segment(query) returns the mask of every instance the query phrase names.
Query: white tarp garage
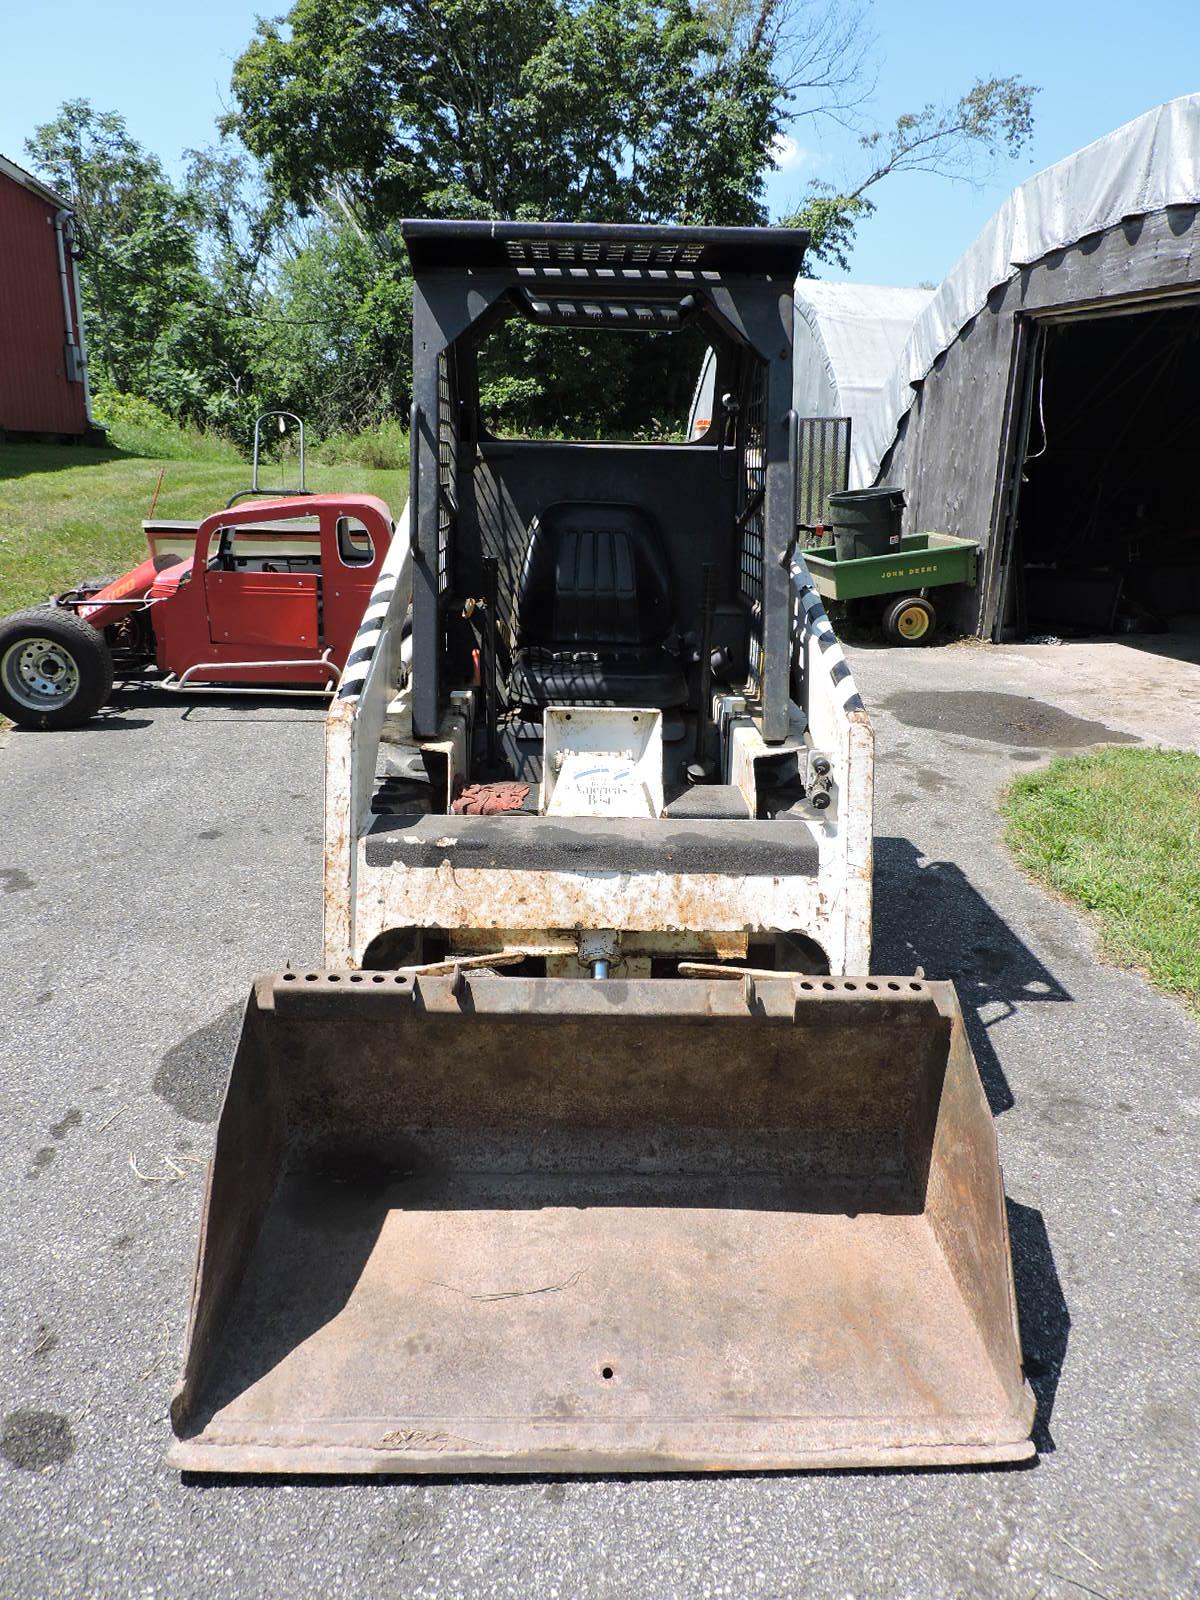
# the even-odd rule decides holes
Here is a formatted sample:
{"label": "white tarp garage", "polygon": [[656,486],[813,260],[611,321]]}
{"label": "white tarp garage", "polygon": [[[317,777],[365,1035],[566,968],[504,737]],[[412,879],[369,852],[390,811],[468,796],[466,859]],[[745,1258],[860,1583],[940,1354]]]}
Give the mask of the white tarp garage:
{"label": "white tarp garage", "polygon": [[874,465],[867,450],[857,444],[861,423],[873,411],[920,314],[932,299],[934,290],[874,286],[800,278],[795,289],[794,400],[799,417],[847,417],[852,420],[850,486],[873,483]]}
{"label": "white tarp garage", "polygon": [[936,529],[981,541],[981,586],[964,601],[959,622],[984,634],[1194,631],[1200,618],[1200,476],[1194,465],[1200,426],[1200,94],[1158,107],[1016,188],[917,317],[893,371],[856,427],[855,450],[863,481],[904,487],[907,531]]}
{"label": "white tarp garage", "polygon": [[[856,424],[875,409],[910,336],[916,319],[933,297],[933,289],[875,286],[802,278],[795,283],[794,370],[793,398],[799,417],[850,417]],[[688,436],[703,432],[712,416],[715,364],[711,350],[704,361],[693,400]]]}
{"label": "white tarp garage", "polygon": [[[796,412],[802,420],[800,482],[801,520],[823,519],[829,490],[872,484],[876,464],[858,440],[859,424],[872,413],[913,329],[914,321],[933,296],[934,290],[877,286],[801,278],[795,284],[793,396]],[[710,350],[704,362],[693,401],[687,436],[703,434],[713,416],[716,363]],[[849,425],[850,461],[846,461],[847,420]]]}

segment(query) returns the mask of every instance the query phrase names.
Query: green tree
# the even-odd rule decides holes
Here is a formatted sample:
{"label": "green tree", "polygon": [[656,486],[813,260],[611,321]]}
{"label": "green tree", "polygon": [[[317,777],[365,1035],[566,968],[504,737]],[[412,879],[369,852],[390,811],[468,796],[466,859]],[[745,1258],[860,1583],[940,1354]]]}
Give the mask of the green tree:
{"label": "green tree", "polygon": [[[861,119],[873,47],[862,6],[830,0],[554,0],[535,8],[520,0],[297,0],[284,20],[263,22],[233,70],[234,110],[227,123],[263,163],[268,188],[284,203],[358,229],[391,293],[398,280],[395,223],[404,214],[729,224],[765,223],[765,183],[781,133],[797,117]],[[981,159],[1017,152],[1030,134],[1033,88],[1011,78],[982,81],[956,104],[906,114],[890,129],[862,133],[867,171],[845,189],[815,182],[787,221],[813,230],[813,260],[846,263],[857,226],[875,209],[869,191],[896,172],[920,170],[962,175],[977,172]],[[614,339],[598,352],[569,336],[549,339],[512,325],[493,338],[485,364],[485,404],[500,424],[588,432],[614,391],[639,370],[643,354]],[[395,366],[363,392],[394,391]],[[372,342],[354,334],[354,346],[364,360]],[[645,424],[652,422],[653,392],[647,388]],[[370,255],[356,260],[356,271],[369,271]]]}
{"label": "green tree", "polygon": [[204,208],[197,190],[173,186],[158,159],[130,137],[124,119],[115,112],[96,112],[86,100],[66,101],[55,120],[38,128],[25,148],[37,168],[73,205],[81,252],[81,282],[90,355],[97,385],[143,396],[181,420],[230,424],[238,413],[235,372],[244,372],[237,321],[227,315],[215,284],[202,268],[197,244],[206,224]]}
{"label": "green tree", "polygon": [[[297,0],[285,19],[262,23],[233,69],[233,108],[217,148],[186,152],[186,176],[177,184],[129,133],[122,117],[72,100],[27,145],[34,164],[74,205],[83,252],[81,274],[93,366],[98,382],[148,398],[179,419],[200,421],[244,438],[257,408],[279,405],[303,412],[319,434],[361,428],[408,412],[411,284],[397,224],[405,214],[748,225],[766,222],[765,185],[782,132],[799,116],[861,118],[873,44],[856,0],[549,0],[540,8],[521,0]],[[485,407],[499,427],[590,433],[608,420],[626,433],[671,427],[697,362],[685,339],[673,339],[666,383],[650,374],[656,355],[641,338],[591,343],[579,335],[508,324],[493,337],[482,365]],[[813,183],[786,221],[811,227],[814,260],[845,263],[878,183],[916,169],[962,177],[1022,148],[1030,134],[1034,89],[1015,78],[989,78],[949,106],[929,106],[861,136],[864,172],[844,186]]]}
{"label": "green tree", "polygon": [[[780,84],[764,39],[741,35],[725,16],[682,0],[552,0],[540,7],[516,0],[300,0],[282,22],[264,22],[233,70],[234,113],[227,124],[263,162],[268,184],[282,202],[328,218],[337,242],[315,244],[285,272],[281,292],[289,307],[308,300],[324,265],[350,272],[374,312],[398,303],[406,267],[394,224],[402,215],[421,215],[749,224],[765,222],[766,149],[780,130]],[[509,426],[545,425],[575,431],[594,427],[614,386],[644,355],[610,338],[599,351],[509,327],[489,351],[487,398],[497,419]],[[296,375],[303,363],[307,392],[341,387],[313,358],[328,336],[357,377],[350,387],[365,400],[395,399],[408,371],[390,347],[396,330],[371,329],[335,287],[337,331],[314,319],[292,341]],[[387,362],[366,382],[363,367],[374,350]],[[372,251],[378,285],[366,293]]]}
{"label": "green tree", "polygon": [[226,141],[215,147],[185,150],[186,172],[182,190],[198,223],[197,260],[229,310],[252,315],[269,292],[276,250],[290,220],[290,212],[267,192],[260,170],[247,153]]}
{"label": "green tree", "polygon": [[1001,158],[1014,158],[1027,144],[1033,130],[1033,100],[1039,89],[1013,77],[979,80],[968,93],[949,105],[926,104],[920,111],[902,114],[890,128],[873,130],[859,136],[866,166],[860,178],[844,188],[813,180],[802,202],[782,219],[787,225],[807,227],[812,234],[808,267],[816,260],[847,268],[857,227],[876,210],[869,191],[894,174],[919,171],[950,178],[969,179]]}
{"label": "green tree", "polygon": [[736,42],[714,13],[679,0],[549,0],[536,8],[523,0],[297,0],[284,22],[259,22],[256,37],[234,66],[232,86],[236,108],[228,123],[263,162],[272,189],[301,210],[345,208],[367,229],[380,229],[400,216],[440,214],[624,221],[763,222],[764,153],[780,128],[781,84],[763,38]]}
{"label": "green tree", "polygon": [[411,386],[411,280],[401,268],[397,252],[381,253],[360,231],[345,221],[314,227],[278,267],[272,291],[255,322],[255,391],[262,405],[294,409],[306,418],[318,436],[367,428],[389,417],[407,417]]}

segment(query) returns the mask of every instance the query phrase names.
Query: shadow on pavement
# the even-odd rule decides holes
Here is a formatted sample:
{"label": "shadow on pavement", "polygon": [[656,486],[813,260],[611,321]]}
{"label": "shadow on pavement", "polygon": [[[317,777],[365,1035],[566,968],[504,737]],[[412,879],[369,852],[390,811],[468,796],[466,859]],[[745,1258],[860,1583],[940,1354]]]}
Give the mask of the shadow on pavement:
{"label": "shadow on pavement", "polygon": [[73,734],[143,729],[153,726],[152,719],[144,717],[131,717],[120,714],[101,712],[80,727],[70,730]]}
{"label": "shadow on pavement", "polygon": [[[928,860],[905,838],[884,836],[875,838],[874,944],[872,966],[878,972],[906,974],[920,964],[930,978],[951,978],[955,982],[970,1042],[994,1116],[1011,1108],[1015,1101],[988,1029],[1014,1012],[1018,1004],[1072,1001],[1072,995],[953,863]],[[1007,1205],[1021,1337],[1028,1378],[1039,1403],[1033,1438],[1041,1454],[1054,1450],[1049,1423],[1069,1336],[1070,1320],[1042,1213],[1009,1199]]]}
{"label": "shadow on pavement", "polygon": [[1058,1382],[1065,1360],[1071,1322],[1042,1214],[1037,1210],[1007,1199],[1006,1204],[1013,1259],[1020,1334],[1026,1374],[1038,1402],[1032,1437],[1039,1453],[1050,1453],[1056,1448],[1049,1428]]}
{"label": "shadow on pavement", "polygon": [[883,836],[875,838],[873,967],[876,972],[906,974],[921,965],[929,978],[953,978],[958,992],[968,1033],[993,1114],[1010,1110],[1014,1099],[987,1030],[1015,1012],[1017,1004],[1070,1001],[1072,996],[953,863],[925,859],[908,839]]}
{"label": "shadow on pavement", "polygon": [[[172,708],[179,711],[179,721],[234,721],[246,723],[255,721],[314,720],[325,717],[328,700],[316,695],[300,697],[285,691],[272,692],[269,688],[249,695],[238,693],[222,694],[198,690],[193,694],[175,692],[161,687],[152,676],[143,680],[136,677],[117,681],[106,708],[86,726],[93,728],[105,723],[144,727],[153,725],[149,719],[133,719],[124,713]],[[200,712],[206,713],[203,719],[196,716]]]}
{"label": "shadow on pavement", "polygon": [[212,694],[198,691],[193,697],[160,688],[151,680],[119,680],[108,702],[86,722],[68,730],[49,730],[19,727],[0,717],[0,726],[17,735],[39,737],[48,732],[68,732],[72,735],[146,729],[154,726],[154,718],[129,713],[170,708],[178,710],[181,722],[268,722],[319,721],[325,718],[329,701],[315,695],[301,698],[288,693],[265,690],[252,696]]}
{"label": "shadow on pavement", "polygon": [[511,1473],[449,1472],[444,1474],[391,1472],[366,1474],[310,1473],[240,1473],[179,1470],[180,1485],[190,1489],[312,1489],[340,1487],[369,1495],[383,1484],[433,1491],[469,1484],[500,1492],[512,1487],[541,1488],[547,1500],[558,1502],[571,1490],[586,1490],[589,1485],[613,1484],[621,1486],[637,1483],[686,1483],[715,1486],[732,1481],[742,1483],[855,1477],[874,1478],[1022,1473],[1037,1470],[1036,1456],[1016,1461],[978,1464],[889,1467],[835,1467],[796,1469],[612,1472]]}
{"label": "shadow on pavement", "polygon": [[1200,621],[1192,618],[1165,631],[1114,635],[1086,635],[1079,638],[1064,638],[1061,643],[1066,651],[1074,644],[1090,645],[1111,644],[1185,664],[1200,665]]}
{"label": "shadow on pavement", "polygon": [[67,733],[73,738],[80,734],[143,729],[152,726],[152,719],[130,717],[103,711],[78,727],[64,730],[28,728],[13,725],[9,731],[17,736],[39,738],[56,732]]}

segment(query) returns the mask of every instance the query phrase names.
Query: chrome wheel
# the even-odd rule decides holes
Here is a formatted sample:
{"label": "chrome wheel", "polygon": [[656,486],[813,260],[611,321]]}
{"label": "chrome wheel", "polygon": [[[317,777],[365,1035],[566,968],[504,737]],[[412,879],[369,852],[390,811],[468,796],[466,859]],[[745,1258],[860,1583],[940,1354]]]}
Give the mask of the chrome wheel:
{"label": "chrome wheel", "polygon": [[80,679],[78,666],[74,658],[60,642],[44,637],[29,636],[18,640],[9,646],[0,662],[0,679],[8,693],[19,705],[34,713],[58,710],[67,705],[78,691]]}

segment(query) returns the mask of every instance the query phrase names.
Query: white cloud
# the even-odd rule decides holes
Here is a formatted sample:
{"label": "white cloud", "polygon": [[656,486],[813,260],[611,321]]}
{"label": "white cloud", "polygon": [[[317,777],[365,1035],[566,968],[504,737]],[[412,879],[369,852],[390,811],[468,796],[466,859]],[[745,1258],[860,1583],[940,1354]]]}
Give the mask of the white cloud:
{"label": "white cloud", "polygon": [[774,137],[768,152],[776,168],[782,171],[795,170],[812,161],[814,153],[799,145],[789,134],[779,133]]}

